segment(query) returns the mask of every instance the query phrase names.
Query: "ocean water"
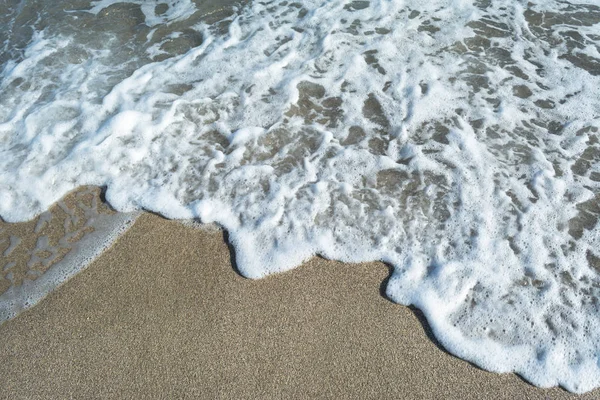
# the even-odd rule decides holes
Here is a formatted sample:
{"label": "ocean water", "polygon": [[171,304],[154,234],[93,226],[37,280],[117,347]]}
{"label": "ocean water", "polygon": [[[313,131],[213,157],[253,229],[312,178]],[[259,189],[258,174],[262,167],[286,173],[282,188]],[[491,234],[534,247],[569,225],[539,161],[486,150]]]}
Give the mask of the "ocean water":
{"label": "ocean water", "polygon": [[455,0],[141,1],[70,1],[0,0],[0,195],[0,214],[6,222],[30,221],[70,191],[85,184],[106,187],[106,198],[113,208],[127,213],[146,208],[170,218],[216,223],[228,230],[240,272],[251,279],[294,268],[315,254],[348,262],[381,260],[394,267],[386,294],[397,303],[412,304],[423,310],[438,340],[452,353],[493,372],[515,372],[539,387],[559,385],[581,393],[600,386],[600,7],[596,0]]}
{"label": "ocean water", "polygon": [[139,213],[117,213],[102,201],[101,189],[93,187],[80,187],[33,220],[15,224],[0,221],[0,320],[0,324],[36,304],[58,287],[86,267],[135,222]]}

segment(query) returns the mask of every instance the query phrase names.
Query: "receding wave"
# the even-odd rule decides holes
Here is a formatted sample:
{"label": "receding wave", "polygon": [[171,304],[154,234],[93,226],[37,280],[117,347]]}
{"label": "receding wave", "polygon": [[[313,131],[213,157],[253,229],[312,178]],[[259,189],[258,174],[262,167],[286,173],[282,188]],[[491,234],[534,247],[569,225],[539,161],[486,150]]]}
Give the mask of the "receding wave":
{"label": "receding wave", "polygon": [[492,371],[514,371],[539,386],[561,385],[578,393],[600,386],[600,226],[600,8],[591,1],[444,0],[266,1],[101,1],[22,1],[0,16],[2,51],[0,57],[0,215],[9,222],[32,219],[72,189],[82,185],[107,186],[107,201],[120,212],[145,208],[172,218],[216,222],[229,231],[240,271],[252,279],[293,268],[315,254],[348,262],[382,260],[395,267],[386,291],[393,300],[422,308],[439,340],[453,353]]}

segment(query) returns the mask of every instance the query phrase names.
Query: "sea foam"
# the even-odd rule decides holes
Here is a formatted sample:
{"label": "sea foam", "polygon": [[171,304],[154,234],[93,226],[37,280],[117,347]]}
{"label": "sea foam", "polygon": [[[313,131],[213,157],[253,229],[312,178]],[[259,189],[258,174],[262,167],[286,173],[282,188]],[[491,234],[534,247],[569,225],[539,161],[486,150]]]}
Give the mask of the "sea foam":
{"label": "sea foam", "polygon": [[[451,352],[494,372],[516,372],[538,386],[560,385],[579,393],[600,386],[600,250],[600,8],[591,1],[370,0],[210,2],[206,1],[100,1],[48,5],[32,1],[10,10],[0,22],[11,28],[3,33],[0,92],[0,215],[9,222],[31,219],[80,184],[106,186],[108,203],[120,211],[148,209],[172,218],[215,222],[229,231],[239,271],[254,279],[293,268],[315,254],[350,262],[381,260],[394,266],[386,294],[398,303],[417,305],[425,314],[437,338]],[[34,7],[53,7],[52,19],[40,23]]]}

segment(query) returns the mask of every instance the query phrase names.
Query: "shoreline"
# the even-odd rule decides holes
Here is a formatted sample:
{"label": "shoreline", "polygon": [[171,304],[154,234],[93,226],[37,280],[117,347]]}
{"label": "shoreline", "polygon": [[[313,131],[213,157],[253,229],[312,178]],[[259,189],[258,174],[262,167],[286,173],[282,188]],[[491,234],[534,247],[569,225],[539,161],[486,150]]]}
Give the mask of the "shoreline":
{"label": "shoreline", "polygon": [[514,374],[497,374],[482,370],[441,350],[419,311],[393,303],[381,294],[390,269],[382,263],[347,264],[316,257],[294,270],[258,280],[245,279],[235,272],[224,231],[200,229],[145,212],[124,235],[85,269],[32,308],[1,325],[0,375],[5,377],[1,398],[125,397],[278,398],[286,397],[415,398],[533,398],[537,399],[598,398],[600,389],[579,396],[558,388],[542,389],[532,386]]}

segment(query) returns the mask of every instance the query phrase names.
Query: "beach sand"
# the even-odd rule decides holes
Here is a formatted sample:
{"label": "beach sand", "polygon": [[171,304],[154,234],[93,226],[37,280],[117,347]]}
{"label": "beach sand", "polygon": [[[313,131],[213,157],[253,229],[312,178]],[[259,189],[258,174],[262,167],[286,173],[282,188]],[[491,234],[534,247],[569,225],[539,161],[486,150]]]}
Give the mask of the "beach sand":
{"label": "beach sand", "polygon": [[526,399],[599,398],[600,390],[578,397],[558,388],[538,389],[513,374],[495,374],[482,370],[445,352],[437,345],[419,311],[387,301],[382,291],[390,270],[383,263],[347,264],[315,258],[292,271],[255,281],[240,277],[232,263],[224,232],[199,229],[146,213],[108,250],[83,271],[37,305],[0,326],[0,398],[281,398]]}

